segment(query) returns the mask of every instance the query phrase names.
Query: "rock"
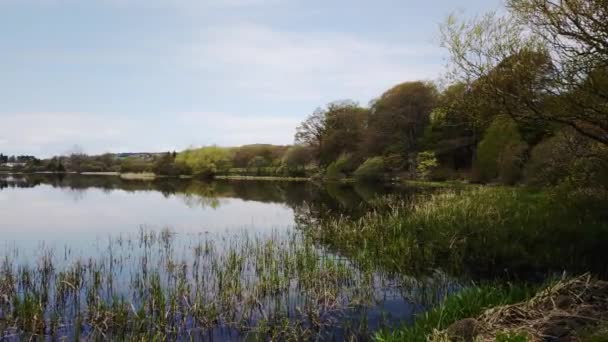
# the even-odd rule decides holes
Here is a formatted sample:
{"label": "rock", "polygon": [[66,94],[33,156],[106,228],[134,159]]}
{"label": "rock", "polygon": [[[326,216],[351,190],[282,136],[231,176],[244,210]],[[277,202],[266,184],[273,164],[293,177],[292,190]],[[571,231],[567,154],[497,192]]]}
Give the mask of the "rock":
{"label": "rock", "polygon": [[465,319],[461,320],[455,322],[447,328],[447,334],[451,341],[464,342],[473,342],[475,337],[479,334],[479,324],[476,319],[470,318]]}

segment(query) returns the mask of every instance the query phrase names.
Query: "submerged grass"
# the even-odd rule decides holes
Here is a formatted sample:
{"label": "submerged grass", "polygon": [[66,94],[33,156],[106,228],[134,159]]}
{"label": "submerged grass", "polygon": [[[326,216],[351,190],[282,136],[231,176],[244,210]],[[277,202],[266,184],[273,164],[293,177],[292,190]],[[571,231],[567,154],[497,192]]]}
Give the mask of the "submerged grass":
{"label": "submerged grass", "polygon": [[98,257],[76,258],[72,251],[66,252],[69,261],[46,250],[32,262],[23,262],[18,251],[5,255],[0,274],[0,338],[28,339],[32,338],[143,339],[166,339],[223,336],[232,339],[249,337],[254,339],[297,340],[327,336],[340,326],[344,314],[351,310],[368,307],[383,299],[383,288],[394,286],[391,280],[372,270],[359,267],[346,259],[319,248],[310,238],[296,232],[273,233],[268,236],[233,235],[188,237],[180,240],[170,229],[159,232],[142,230],[138,237],[120,237],[112,239]]}

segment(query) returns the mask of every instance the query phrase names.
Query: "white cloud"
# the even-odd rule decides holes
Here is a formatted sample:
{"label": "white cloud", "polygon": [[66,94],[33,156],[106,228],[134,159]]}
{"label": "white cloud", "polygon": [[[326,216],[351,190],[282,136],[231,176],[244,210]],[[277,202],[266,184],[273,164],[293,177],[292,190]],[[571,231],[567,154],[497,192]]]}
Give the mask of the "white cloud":
{"label": "white cloud", "polygon": [[192,145],[207,145],[216,144],[224,146],[233,146],[254,143],[263,143],[288,144],[292,142],[293,134],[299,120],[294,118],[273,116],[247,116],[219,113],[185,113],[161,118],[155,117],[149,119],[132,117],[128,119],[114,116],[77,113],[28,113],[24,114],[0,114],[3,129],[0,133],[0,152],[7,154],[33,154],[43,157],[67,152],[75,145],[82,147],[85,153],[96,154],[107,152],[180,150]]}
{"label": "white cloud", "polygon": [[194,142],[200,145],[207,145],[211,143],[226,146],[231,146],[256,143],[292,144],[296,126],[301,122],[299,118],[257,115],[240,116],[229,114],[207,113],[184,113],[176,116],[176,124],[186,130],[193,130],[192,135],[200,134],[202,141]]}
{"label": "white cloud", "polygon": [[323,98],[329,94],[347,94],[358,99],[367,99],[390,86],[402,81],[434,78],[441,67],[440,62],[441,50],[430,43],[426,44],[401,45],[375,42],[344,34],[325,32],[294,32],[280,31],[257,25],[242,25],[238,26],[211,28],[201,31],[198,41],[185,48],[180,56],[203,73],[217,73],[222,75],[224,84],[246,90],[256,96],[268,97],[274,99],[301,99],[310,100]]}

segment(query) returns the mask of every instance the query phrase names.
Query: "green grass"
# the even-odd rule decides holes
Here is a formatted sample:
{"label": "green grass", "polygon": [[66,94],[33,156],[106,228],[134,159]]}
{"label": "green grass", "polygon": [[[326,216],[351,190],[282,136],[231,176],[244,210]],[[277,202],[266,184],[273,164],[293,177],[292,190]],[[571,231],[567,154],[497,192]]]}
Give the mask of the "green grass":
{"label": "green grass", "polygon": [[466,272],[473,276],[492,278],[496,276],[541,270],[558,270],[606,272],[606,267],[600,261],[608,242],[608,220],[604,217],[608,209],[608,201],[588,203],[583,199],[563,197],[546,191],[542,192],[519,188],[473,186],[460,189],[437,190],[431,194],[421,194],[405,200],[390,196],[374,202],[375,209],[360,218],[338,217],[333,215],[317,217],[304,225],[304,229],[316,239],[361,262],[371,262],[390,271],[401,274],[423,273],[439,268],[460,276]]}
{"label": "green grass", "polygon": [[439,330],[443,330],[456,321],[466,318],[475,317],[482,313],[486,309],[497,306],[515,303],[530,298],[534,291],[528,286],[484,286],[468,288],[460,292],[447,297],[443,303],[437,307],[419,316],[415,319],[415,323],[411,326],[406,326],[390,331],[385,330],[375,334],[374,339],[379,342],[399,341],[418,342],[423,342],[427,341],[427,336],[431,334],[435,329]]}

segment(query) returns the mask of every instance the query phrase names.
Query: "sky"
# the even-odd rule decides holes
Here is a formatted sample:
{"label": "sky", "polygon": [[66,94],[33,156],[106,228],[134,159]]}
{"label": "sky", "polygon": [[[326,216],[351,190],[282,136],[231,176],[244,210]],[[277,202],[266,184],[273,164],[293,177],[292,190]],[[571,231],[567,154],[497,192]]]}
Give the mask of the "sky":
{"label": "sky", "polygon": [[76,148],[86,153],[164,151],[207,145],[234,146],[253,143],[291,144],[297,124],[318,107],[335,100],[352,99],[365,106],[392,86],[405,81],[438,79],[445,68],[447,54],[439,45],[439,26],[451,12],[473,15],[500,8],[500,0],[242,0],[0,0],[0,154],[32,154],[42,157],[68,153]]}

